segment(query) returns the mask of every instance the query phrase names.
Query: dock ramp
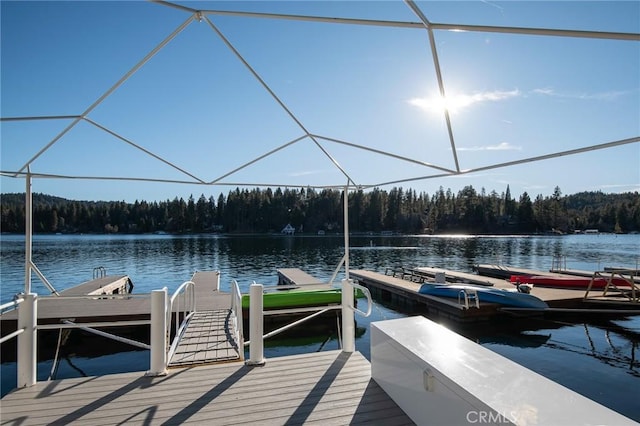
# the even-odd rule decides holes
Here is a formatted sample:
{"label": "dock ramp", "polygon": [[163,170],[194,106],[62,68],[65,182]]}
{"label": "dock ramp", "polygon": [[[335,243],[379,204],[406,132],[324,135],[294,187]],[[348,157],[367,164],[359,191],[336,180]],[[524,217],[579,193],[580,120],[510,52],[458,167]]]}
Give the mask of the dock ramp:
{"label": "dock ramp", "polygon": [[194,274],[191,280],[194,284],[197,309],[188,320],[183,330],[177,334],[176,341],[169,354],[168,367],[183,367],[244,360],[244,347],[241,330],[241,312],[236,312],[241,306],[239,291],[235,298],[237,307],[234,311],[234,294],[220,292],[220,275],[218,271],[199,271]]}
{"label": "dock ramp", "polygon": [[176,349],[168,363],[168,367],[181,367],[224,362],[239,361],[243,359],[243,349],[235,339],[236,334],[235,325],[232,319],[233,312],[229,309],[196,312],[189,322],[183,334],[179,339]]}

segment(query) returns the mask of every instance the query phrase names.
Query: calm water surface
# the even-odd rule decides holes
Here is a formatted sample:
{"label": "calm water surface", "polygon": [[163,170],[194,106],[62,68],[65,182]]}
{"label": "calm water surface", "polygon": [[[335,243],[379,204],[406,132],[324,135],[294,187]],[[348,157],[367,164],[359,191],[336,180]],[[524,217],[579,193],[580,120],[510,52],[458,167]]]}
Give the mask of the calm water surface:
{"label": "calm water surface", "polygon": [[[146,293],[165,286],[173,290],[199,270],[220,270],[222,275],[221,288],[226,291],[232,279],[237,279],[244,293],[253,281],[267,285],[276,284],[276,268],[298,267],[322,279],[329,280],[344,251],[342,236],[186,236],[152,235],[137,236],[52,235],[34,237],[33,261],[58,290],[92,279],[93,267],[104,266],[109,274],[128,274],[134,282],[136,293]],[[476,327],[455,328],[458,332],[490,349],[640,422],[640,407],[637,403],[637,391],[640,387],[640,362],[637,357],[640,341],[640,318],[634,317],[603,321],[592,319],[582,321],[540,320],[504,321]],[[391,236],[351,237],[351,268],[384,272],[387,267],[433,266],[469,272],[476,263],[501,263],[519,267],[548,270],[555,256],[563,256],[570,269],[599,270],[607,266],[621,266],[637,268],[640,257],[640,235],[603,235],[590,235],[513,237],[509,236]],[[59,378],[149,369],[148,352],[131,351],[94,358],[70,357],[60,362],[57,374]],[[0,299],[5,303],[24,288],[24,236],[1,235]],[[311,339],[294,339],[266,342],[265,357],[269,357],[339,348],[335,332]],[[355,347],[369,358],[369,322],[410,315],[376,302],[370,319],[357,317],[359,332]],[[15,363],[4,363],[2,367],[2,395],[15,386]],[[38,367],[38,380],[46,380],[52,368],[52,361],[42,361]],[[47,291],[34,274],[32,285],[35,292],[46,295]]]}

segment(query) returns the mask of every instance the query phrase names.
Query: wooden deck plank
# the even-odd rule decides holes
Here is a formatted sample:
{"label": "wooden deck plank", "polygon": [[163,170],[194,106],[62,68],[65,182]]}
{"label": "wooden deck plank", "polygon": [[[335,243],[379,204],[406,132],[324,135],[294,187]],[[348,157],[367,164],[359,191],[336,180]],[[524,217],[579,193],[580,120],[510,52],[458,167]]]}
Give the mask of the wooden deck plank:
{"label": "wooden deck plank", "polygon": [[71,379],[37,383],[34,387],[11,392],[2,399],[2,423],[41,424],[91,423],[96,424],[172,424],[191,423],[240,424],[245,423],[276,424],[300,424],[317,421],[323,424],[354,424],[375,420],[377,424],[413,424],[371,378],[370,364],[360,353],[343,354],[339,350],[269,359],[264,367],[250,367],[240,363],[216,365],[171,370],[167,377],[145,377],[139,372],[97,377]]}

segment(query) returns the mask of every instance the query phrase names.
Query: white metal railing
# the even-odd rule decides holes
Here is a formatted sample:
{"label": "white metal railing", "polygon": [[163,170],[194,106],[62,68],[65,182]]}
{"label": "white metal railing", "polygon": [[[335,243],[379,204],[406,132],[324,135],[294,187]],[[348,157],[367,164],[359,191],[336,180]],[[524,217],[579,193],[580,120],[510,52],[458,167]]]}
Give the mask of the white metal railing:
{"label": "white metal railing", "polygon": [[[367,288],[355,283],[350,279],[344,279],[342,283],[342,301],[341,305],[330,306],[332,305],[303,308],[298,308],[264,312],[263,307],[263,299],[264,289],[263,285],[254,282],[250,287],[249,319],[250,333],[250,340],[244,343],[250,347],[250,358],[247,362],[248,365],[261,365],[265,363],[264,354],[264,339],[280,333],[333,309],[340,309],[342,313],[342,332],[343,340],[342,351],[352,353],[355,349],[355,326],[354,313],[367,317],[371,314],[373,304],[370,292]],[[281,313],[285,312],[290,313],[315,312],[310,315],[286,325],[263,336],[263,316],[275,313]],[[354,306],[354,289],[360,289],[368,300],[368,308],[366,312],[358,309]]]}
{"label": "white metal railing", "polygon": [[13,301],[0,305],[0,312],[5,313],[16,309],[18,314],[16,331],[3,336],[0,340],[0,344],[4,343],[14,338],[17,338],[17,387],[22,387],[31,386],[36,383],[37,363],[37,296],[35,293],[17,294]]}
{"label": "white metal railing", "polygon": [[368,288],[352,282],[351,286],[362,291],[367,299],[368,308],[366,312],[360,310],[353,306],[348,307],[355,313],[360,315],[364,317],[368,317],[371,315],[372,309],[373,304],[371,294]]}
{"label": "white metal railing", "polygon": [[176,317],[174,321],[175,329],[175,333],[167,355],[167,362],[171,359],[178,345],[180,338],[186,329],[189,321],[196,311],[195,292],[195,285],[193,281],[186,281],[178,287],[169,300],[166,312],[166,321],[167,327],[166,334],[168,338],[171,334],[171,317],[174,312]]}
{"label": "white metal railing", "polygon": [[[61,324],[47,324],[37,325],[37,315],[39,300],[45,301],[54,297],[47,297],[39,298],[36,293],[19,294],[13,301],[0,305],[0,313],[10,308],[17,308],[18,316],[17,330],[4,336],[0,340],[0,345],[17,336],[17,388],[35,385],[37,376],[37,330],[44,330],[77,328],[115,340],[145,349],[149,349],[151,353],[151,368],[147,375],[160,375],[166,373],[167,345],[167,317],[172,312],[167,308],[171,305],[167,298],[167,289],[155,290],[151,293],[151,320],[118,321],[85,323],[78,324],[66,319]],[[150,345],[94,329],[96,327],[138,326],[151,324],[151,341]],[[185,310],[195,310],[195,298],[193,293],[190,289]],[[64,298],[75,299],[96,299],[92,296],[75,296]],[[133,295],[112,295],[107,298],[125,298]],[[149,294],[135,296],[149,298]],[[174,294],[171,303],[175,302],[176,298]]]}
{"label": "white metal railing", "polygon": [[236,280],[232,280],[231,289],[231,305],[232,317],[235,323],[234,326],[235,326],[236,334],[235,338],[238,345],[239,351],[242,355],[242,348],[245,346],[244,341],[243,322],[242,303],[242,295],[240,291],[239,286]]}
{"label": "white metal railing", "polygon": [[[4,313],[17,309],[20,303],[24,302],[25,299],[17,294],[13,301],[0,305],[0,317]],[[13,338],[18,336],[24,332],[24,328],[19,328],[14,332],[8,334],[0,339],[0,344],[10,340]]]}

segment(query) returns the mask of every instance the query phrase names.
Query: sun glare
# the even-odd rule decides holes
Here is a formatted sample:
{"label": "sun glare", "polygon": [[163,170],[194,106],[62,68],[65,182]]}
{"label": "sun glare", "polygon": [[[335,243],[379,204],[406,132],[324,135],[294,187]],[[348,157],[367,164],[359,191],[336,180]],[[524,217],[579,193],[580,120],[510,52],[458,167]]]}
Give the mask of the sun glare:
{"label": "sun glare", "polygon": [[442,96],[438,94],[427,98],[415,98],[410,100],[410,104],[430,113],[441,114],[447,110],[451,115],[457,113],[463,108],[471,105],[472,101],[469,96],[463,95]]}
{"label": "sun glare", "polygon": [[430,113],[441,114],[447,110],[450,114],[455,114],[475,104],[490,102],[495,102],[502,101],[521,96],[521,92],[517,89],[506,91],[493,91],[479,92],[468,95],[466,94],[450,94],[446,96],[442,96],[438,94],[423,98],[414,98],[408,101],[410,104],[423,110]]}

